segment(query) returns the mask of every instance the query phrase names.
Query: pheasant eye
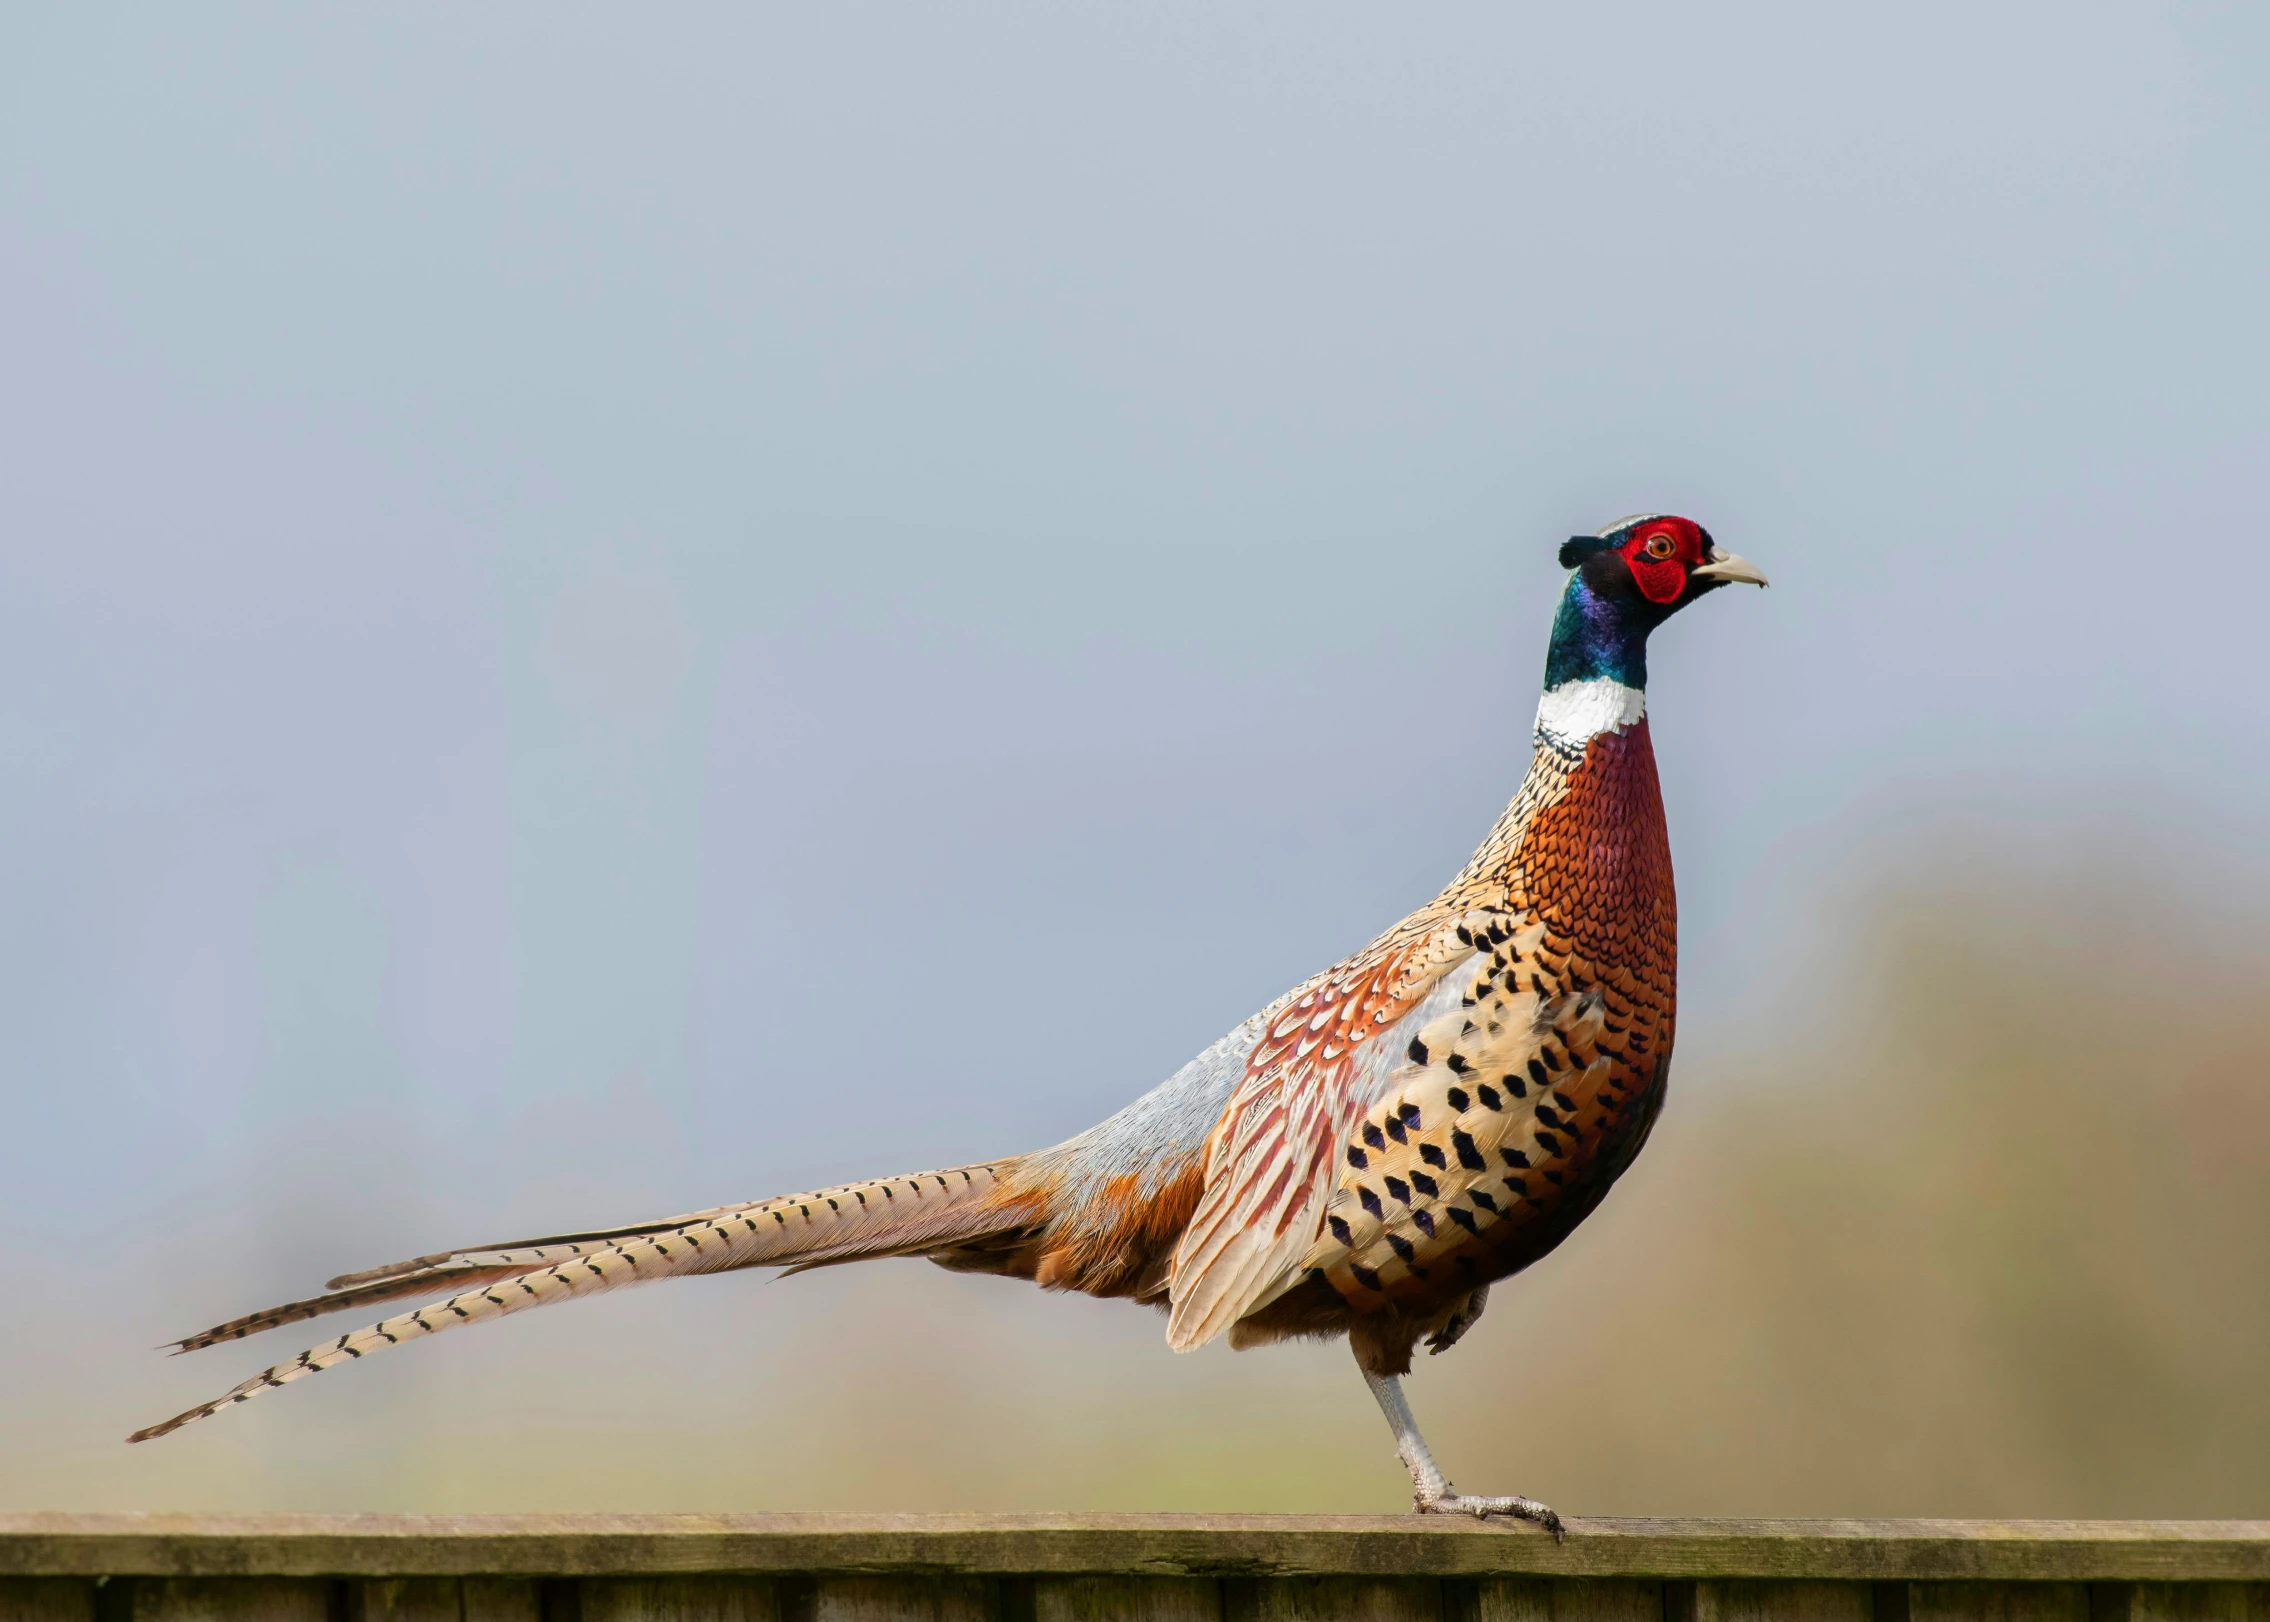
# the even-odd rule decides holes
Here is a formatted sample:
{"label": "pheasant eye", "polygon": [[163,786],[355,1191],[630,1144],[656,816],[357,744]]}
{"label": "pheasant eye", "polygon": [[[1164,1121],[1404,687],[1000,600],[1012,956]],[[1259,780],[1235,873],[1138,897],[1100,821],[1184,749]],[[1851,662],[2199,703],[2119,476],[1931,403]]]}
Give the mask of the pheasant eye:
{"label": "pheasant eye", "polygon": [[1645,550],[1650,559],[1665,560],[1672,556],[1676,548],[1675,538],[1668,534],[1656,534],[1645,543]]}

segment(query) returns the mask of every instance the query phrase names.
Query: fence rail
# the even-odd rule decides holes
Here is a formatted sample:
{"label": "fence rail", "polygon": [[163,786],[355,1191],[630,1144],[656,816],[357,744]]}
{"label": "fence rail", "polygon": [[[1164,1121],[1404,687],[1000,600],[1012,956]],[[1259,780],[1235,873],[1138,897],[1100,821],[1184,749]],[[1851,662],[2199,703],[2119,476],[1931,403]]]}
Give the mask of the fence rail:
{"label": "fence rail", "polygon": [[1311,1622],[2226,1622],[2270,1622],[2270,1522],[2086,1522],[1571,1520],[1564,1541],[1526,1528],[1395,1517],[1133,1516],[220,1516],[0,1514],[0,1622]]}

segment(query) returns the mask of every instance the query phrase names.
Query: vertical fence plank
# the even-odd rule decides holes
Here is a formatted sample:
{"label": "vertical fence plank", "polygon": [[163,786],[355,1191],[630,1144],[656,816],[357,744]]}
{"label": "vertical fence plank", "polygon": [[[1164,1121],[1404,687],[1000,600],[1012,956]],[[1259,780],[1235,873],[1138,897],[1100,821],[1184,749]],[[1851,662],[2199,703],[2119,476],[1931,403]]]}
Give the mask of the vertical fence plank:
{"label": "vertical fence plank", "polygon": [[2092,1622],[2089,1587],[2081,1583],[2036,1582],[1915,1583],[1909,1586],[1910,1622]]}
{"label": "vertical fence plank", "polygon": [[1667,1622],[1874,1622],[1877,1603],[1871,1584],[1852,1582],[1780,1580],[1699,1580],[1665,1585],[1663,1614]]}
{"label": "vertical fence plank", "polygon": [[0,1622],[96,1622],[96,1584],[85,1578],[25,1578],[21,1579],[0,1579]]}
{"label": "vertical fence plank", "polygon": [[2125,1622],[2270,1622],[2270,1587],[2240,1583],[2204,1582],[2196,1583],[2136,1583],[2128,1586],[2128,1607]]}
{"label": "vertical fence plank", "polygon": [[532,1579],[469,1577],[461,1579],[462,1622],[540,1622],[539,1585]]}
{"label": "vertical fence plank", "polygon": [[130,1622],[330,1622],[335,1585],[328,1580],[299,1578],[216,1578],[170,1579],[135,1579]]}
{"label": "vertical fence plank", "polygon": [[1210,1579],[1163,1577],[1079,1577],[1037,1580],[1033,1590],[1033,1622],[1223,1622],[1223,1604],[1220,1584]]}
{"label": "vertical fence plank", "polygon": [[762,1578],[714,1577],[586,1579],[580,1584],[580,1622],[780,1622],[773,1584]]}
{"label": "vertical fence plank", "polygon": [[463,1607],[461,1584],[457,1578],[368,1579],[350,1584],[346,1622],[461,1622]]}
{"label": "vertical fence plank", "polygon": [[1660,1582],[1612,1579],[1490,1579],[1476,1584],[1471,1612],[1472,1622],[1664,1622],[1664,1588]]}
{"label": "vertical fence plank", "polygon": [[1224,1615],[1228,1622],[1445,1622],[1441,1583],[1427,1579],[1381,1579],[1346,1577],[1234,1580],[1224,1585]]}
{"label": "vertical fence plank", "polygon": [[983,1578],[942,1575],[924,1578],[823,1576],[816,1581],[810,1594],[810,1622],[994,1622],[994,1584]]}

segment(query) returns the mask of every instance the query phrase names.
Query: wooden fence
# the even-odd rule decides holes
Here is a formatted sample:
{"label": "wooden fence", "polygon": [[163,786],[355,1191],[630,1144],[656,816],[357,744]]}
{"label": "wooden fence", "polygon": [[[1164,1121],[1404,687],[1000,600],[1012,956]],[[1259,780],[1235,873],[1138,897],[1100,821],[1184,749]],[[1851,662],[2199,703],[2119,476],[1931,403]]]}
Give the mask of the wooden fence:
{"label": "wooden fence", "polygon": [[1564,1541],[1524,1528],[1398,1517],[1124,1516],[141,1516],[0,1514],[0,1622],[1123,1622],[1980,1622],[2270,1622],[2270,1522],[1572,1521]]}

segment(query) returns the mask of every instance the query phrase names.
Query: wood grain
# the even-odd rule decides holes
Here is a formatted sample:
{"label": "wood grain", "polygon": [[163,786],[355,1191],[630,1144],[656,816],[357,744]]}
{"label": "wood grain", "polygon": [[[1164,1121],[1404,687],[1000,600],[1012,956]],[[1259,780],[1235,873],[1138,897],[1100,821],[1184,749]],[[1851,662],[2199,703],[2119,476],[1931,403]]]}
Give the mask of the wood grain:
{"label": "wood grain", "polygon": [[458,1578],[392,1578],[355,1582],[349,1587],[346,1622],[461,1622],[464,1610],[463,1583]]}
{"label": "wood grain", "polygon": [[2128,1587],[2123,1615],[2103,1617],[2102,1608],[2092,1610],[2093,1622],[2270,1622],[2270,1585],[2206,1582],[2189,1583],[2139,1583]]}
{"label": "wood grain", "polygon": [[1909,1589],[1910,1622],[2092,1622],[2088,1588],[2078,1583],[2036,1582],[2032,1583],[1917,1583]]}
{"label": "wood grain", "polygon": [[1223,1598],[1219,1582],[1198,1578],[1105,1576],[1044,1579],[1034,1585],[1033,1622],[1223,1622]]}
{"label": "wood grain", "polygon": [[[0,1577],[294,1578],[515,1577],[533,1579],[783,1573],[1105,1575],[1231,1578],[1346,1576],[1603,1578],[1688,1581],[1801,1580],[1864,1583],[2270,1583],[2270,1522],[1984,1522],[1572,1520],[1565,1542],[1526,1528],[1395,1517],[1137,1516],[217,1516],[0,1514]],[[194,1606],[194,1590],[164,1591],[151,1604]],[[315,1606],[314,1589],[287,1599],[279,1589],[278,1606]],[[1954,1603],[1956,1596],[1915,1592],[1917,1605]],[[533,1622],[524,1608],[495,1622]],[[1982,1590],[1961,1603],[2000,1604]]]}
{"label": "wood grain", "polygon": [[96,1622],[96,1585],[84,1579],[54,1578],[0,1579],[0,1622]]}
{"label": "wood grain", "polygon": [[1472,1622],[1661,1622],[1666,1615],[1662,1583],[1605,1577],[1601,1579],[1521,1579],[1487,1580],[1475,1585],[1471,1609]]}
{"label": "wood grain", "polygon": [[1798,1581],[1766,1581],[1743,1579],[1673,1585],[1666,1593],[1665,1622],[1874,1622],[1874,1595],[1870,1585],[1850,1582]]}
{"label": "wood grain", "polygon": [[469,1576],[462,1579],[463,1622],[541,1622],[538,1583],[522,1579]]}
{"label": "wood grain", "polygon": [[1227,1622],[1444,1622],[1443,1596],[1438,1582],[1397,1578],[1336,1578],[1234,1580],[1224,1584],[1224,1616]]}
{"label": "wood grain", "polygon": [[314,1578],[235,1577],[140,1580],[133,1585],[130,1622],[332,1622],[334,1584]]}
{"label": "wood grain", "polygon": [[761,1580],[711,1577],[591,1578],[579,1584],[579,1622],[780,1622],[774,1585]]}

